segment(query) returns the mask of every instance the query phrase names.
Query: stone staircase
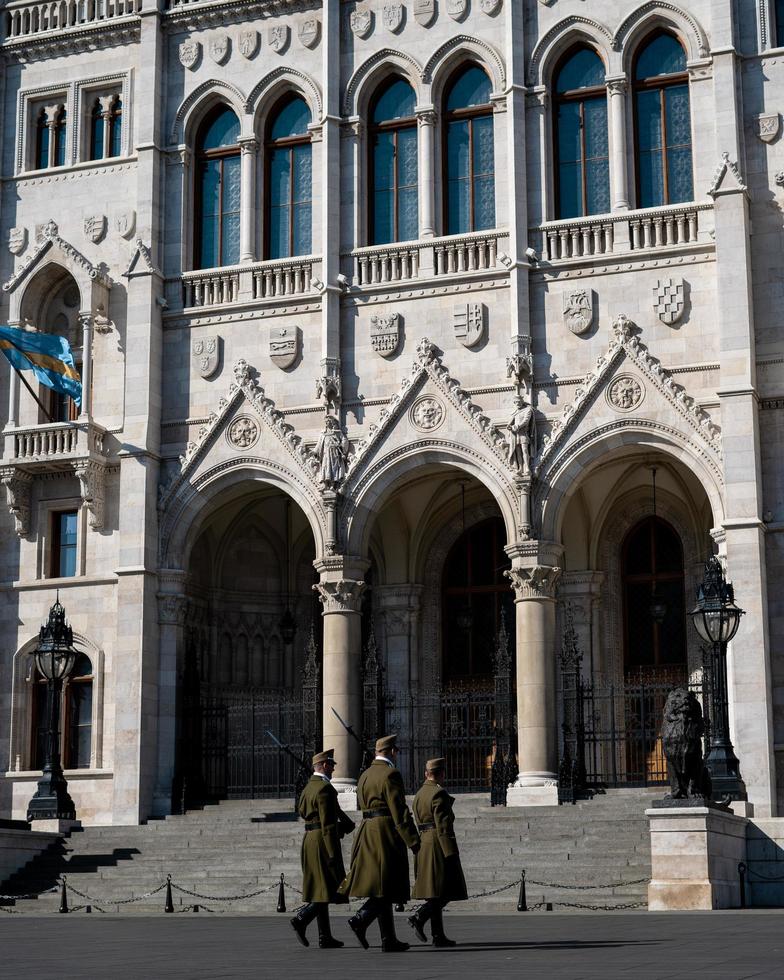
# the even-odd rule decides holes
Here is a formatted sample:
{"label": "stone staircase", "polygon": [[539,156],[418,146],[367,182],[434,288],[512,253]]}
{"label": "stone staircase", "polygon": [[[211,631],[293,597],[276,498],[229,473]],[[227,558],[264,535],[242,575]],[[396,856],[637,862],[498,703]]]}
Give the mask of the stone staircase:
{"label": "stone staircase", "polygon": [[[287,800],[228,801],[140,826],[87,828],[59,841],[0,886],[1,894],[36,894],[57,884],[62,874],[67,876],[70,905],[92,904],[113,912],[150,914],[163,912],[165,890],[130,904],[117,904],[118,900],[142,896],[161,885],[170,873],[173,883],[200,896],[173,889],[175,911],[196,903],[214,911],[263,914],[275,912],[280,873],[292,888],[300,887],[299,849],[303,831],[287,807]],[[470,895],[519,881],[521,869],[526,869],[528,903],[546,902],[609,906],[645,902],[650,871],[650,843],[644,810],[658,793],[646,790],[613,790],[572,806],[524,808],[489,808],[487,795],[461,795],[456,799],[456,829]],[[510,889],[459,904],[460,911],[515,911],[518,893],[517,883]],[[21,912],[56,911],[60,896],[54,892],[12,903]],[[299,895],[289,887],[285,896],[289,910],[299,905]],[[227,903],[211,896],[244,896],[265,888],[261,894]],[[343,842],[347,864],[351,840]],[[592,886],[584,891],[557,885]]]}

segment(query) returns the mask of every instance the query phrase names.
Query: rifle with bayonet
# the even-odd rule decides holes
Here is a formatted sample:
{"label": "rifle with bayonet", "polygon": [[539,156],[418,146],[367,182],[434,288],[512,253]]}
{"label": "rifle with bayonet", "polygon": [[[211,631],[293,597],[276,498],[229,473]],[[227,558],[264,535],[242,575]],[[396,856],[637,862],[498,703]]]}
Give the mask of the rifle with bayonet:
{"label": "rifle with bayonet", "polygon": [[294,811],[297,813],[300,796],[312,773],[312,767],[305,757],[299,755],[286,744],[279,740],[270,730],[266,730],[266,734],[269,736],[279,749],[287,754],[298,764],[298,768],[295,779]]}
{"label": "rifle with bayonet", "polygon": [[331,708],[333,713],[343,728],[360,746],[362,750],[362,761],[359,773],[360,776],[371,764],[374,756],[364,738],[360,738],[355,731],[352,725],[348,724],[332,706]]}

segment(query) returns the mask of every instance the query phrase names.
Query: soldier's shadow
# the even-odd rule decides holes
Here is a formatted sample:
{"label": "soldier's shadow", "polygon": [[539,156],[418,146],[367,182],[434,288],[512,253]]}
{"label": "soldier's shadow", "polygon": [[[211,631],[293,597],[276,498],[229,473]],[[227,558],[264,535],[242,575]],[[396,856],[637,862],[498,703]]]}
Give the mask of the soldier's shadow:
{"label": "soldier's shadow", "polygon": [[418,946],[411,949],[436,953],[449,952],[453,953],[470,952],[479,952],[511,950],[534,950],[538,949],[549,950],[575,950],[612,949],[628,947],[639,947],[647,945],[661,945],[658,940],[597,941],[562,940],[548,941],[506,941],[502,941],[458,943],[456,947],[440,948]]}

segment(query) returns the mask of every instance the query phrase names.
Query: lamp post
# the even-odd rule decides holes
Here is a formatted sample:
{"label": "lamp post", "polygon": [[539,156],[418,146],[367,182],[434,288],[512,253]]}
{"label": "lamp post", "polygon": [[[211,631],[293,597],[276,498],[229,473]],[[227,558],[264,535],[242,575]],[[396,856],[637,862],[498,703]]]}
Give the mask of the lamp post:
{"label": "lamp post", "polygon": [[38,644],[34,654],[38,669],[47,682],[48,696],[48,726],[46,742],[46,758],[42,776],[38,783],[38,788],[28,805],[27,820],[75,820],[76,816],[74,803],[69,794],[61,763],[59,722],[60,718],[60,703],[63,684],[72,671],[77,653],[73,646],[73,634],[70,625],[66,622],[65,611],[58,598],[49,611],[48,622],[40,628]]}
{"label": "lamp post", "polygon": [[730,737],[728,708],[727,645],[735,636],[744,611],[735,604],[733,585],[726,581],[721,563],[716,556],[710,556],[706,562],[703,582],[697,587],[696,604],[691,614],[696,629],[702,639],[710,644],[710,728],[709,749],[705,764],[711,776],[713,798],[723,802],[748,799],[746,789]]}

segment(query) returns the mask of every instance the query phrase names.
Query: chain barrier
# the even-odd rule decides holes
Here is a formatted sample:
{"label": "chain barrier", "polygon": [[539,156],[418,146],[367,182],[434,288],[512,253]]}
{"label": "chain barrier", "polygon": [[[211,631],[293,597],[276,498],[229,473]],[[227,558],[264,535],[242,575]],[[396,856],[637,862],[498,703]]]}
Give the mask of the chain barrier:
{"label": "chain barrier", "polygon": [[598,885],[597,884],[587,885],[573,885],[558,883],[548,883],[526,878],[527,884],[543,887],[567,890],[577,890],[582,891],[607,889],[645,883],[649,882],[649,877],[627,881],[610,883]]}
{"label": "chain barrier", "polygon": [[136,903],[152,896],[163,890],[166,886],[166,881],[156,888],[144,894],[125,899],[97,899],[81,891],[71,884],[67,882],[66,876],[62,876],[67,888],[75,894],[96,906],[116,906]]}
{"label": "chain barrier", "polygon": [[518,886],[520,883],[520,878],[503,886],[494,889],[472,894],[467,896],[468,900],[490,896],[494,895]]}
{"label": "chain barrier", "polygon": [[[270,891],[274,888],[279,887],[279,881],[275,881],[270,885],[248,894],[242,895],[227,896],[209,895],[204,894],[193,891],[182,886],[171,880],[171,887],[176,890],[188,895],[192,897],[214,901],[220,901],[230,903],[255,897]],[[294,888],[285,882],[286,887]]]}
{"label": "chain barrier", "polygon": [[0,900],[15,900],[36,899],[42,895],[55,892],[59,890],[59,884],[37,893],[32,893],[17,895],[10,895],[0,894]]}
{"label": "chain barrier", "polygon": [[780,882],[784,881],[784,876],[780,876],[772,877],[764,875],[754,869],[746,867],[746,872],[749,876],[753,875],[761,881],[768,882]]}

